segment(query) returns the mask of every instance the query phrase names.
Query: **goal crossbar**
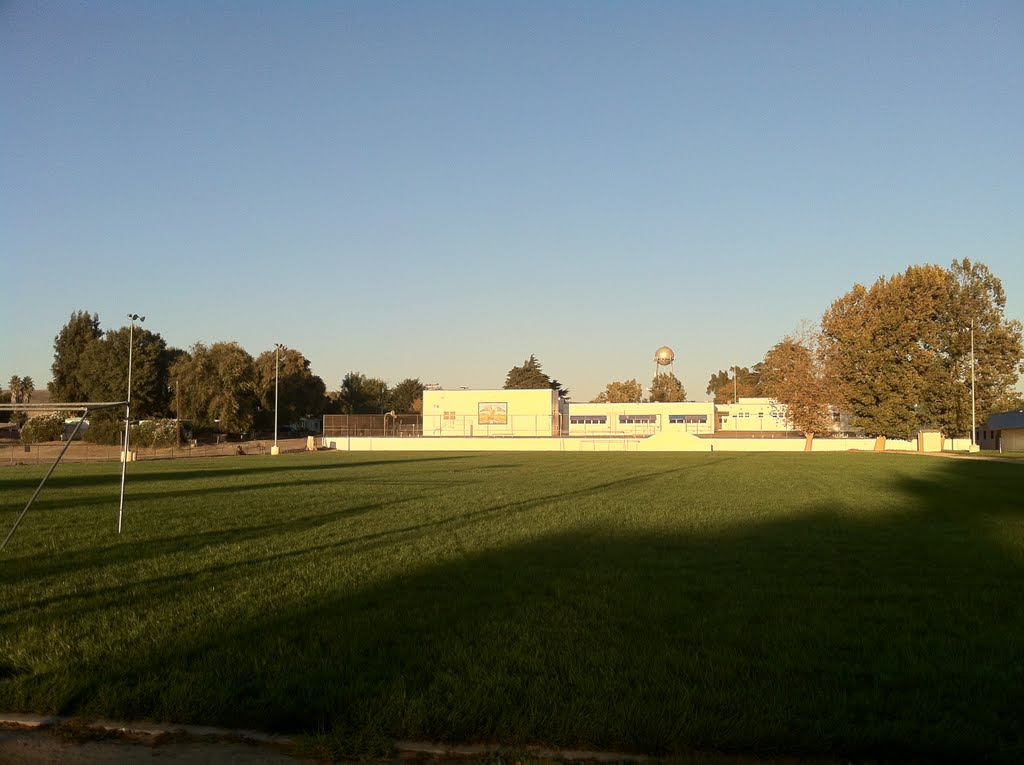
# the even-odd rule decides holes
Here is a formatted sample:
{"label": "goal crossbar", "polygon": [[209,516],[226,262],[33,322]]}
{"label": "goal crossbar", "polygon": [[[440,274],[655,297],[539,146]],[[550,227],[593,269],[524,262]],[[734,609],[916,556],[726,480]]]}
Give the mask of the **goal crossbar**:
{"label": "goal crossbar", "polygon": [[[88,415],[92,411],[127,406],[128,402],[97,402],[46,404],[10,404],[0,405],[0,411],[32,411],[34,406],[37,410],[81,411],[82,415],[66,442],[12,527],[6,537],[0,545],[0,552],[4,549],[51,475],[67,451]],[[127,454],[122,457],[127,460]]]}

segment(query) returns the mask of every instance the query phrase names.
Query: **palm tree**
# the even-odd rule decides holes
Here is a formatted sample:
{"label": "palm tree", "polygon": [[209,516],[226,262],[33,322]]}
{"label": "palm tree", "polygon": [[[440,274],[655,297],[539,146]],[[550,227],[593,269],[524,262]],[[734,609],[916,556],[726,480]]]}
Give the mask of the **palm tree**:
{"label": "palm tree", "polygon": [[26,404],[30,403],[34,389],[34,382],[30,375],[21,378],[19,388],[19,402]]}

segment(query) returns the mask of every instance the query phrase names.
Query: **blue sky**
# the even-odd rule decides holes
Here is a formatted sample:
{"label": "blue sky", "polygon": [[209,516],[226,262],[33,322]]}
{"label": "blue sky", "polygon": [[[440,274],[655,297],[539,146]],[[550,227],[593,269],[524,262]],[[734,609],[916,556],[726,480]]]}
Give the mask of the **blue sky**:
{"label": "blue sky", "polygon": [[636,377],[648,386],[660,344],[675,349],[677,372],[692,399],[704,399],[707,380],[716,370],[758,362],[768,348],[854,286],[917,264],[979,259],[1004,281],[1008,317],[1024,319],[1024,9],[1020,3],[254,2],[13,2],[0,5],[0,243],[5,296],[0,303],[0,378],[30,374],[41,387],[49,378],[53,337],[76,308],[99,313],[103,328],[116,328],[136,311],[173,346],[235,339],[255,355],[281,341],[302,351],[331,390],[350,369],[396,382],[411,375],[449,387],[501,387],[507,370],[532,354],[580,400],[588,400],[610,381]]}

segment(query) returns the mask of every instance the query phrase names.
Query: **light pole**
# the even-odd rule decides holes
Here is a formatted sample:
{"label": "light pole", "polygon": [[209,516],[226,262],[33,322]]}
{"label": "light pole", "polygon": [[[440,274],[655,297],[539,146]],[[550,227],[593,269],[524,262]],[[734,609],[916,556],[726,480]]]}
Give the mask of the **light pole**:
{"label": "light pole", "polygon": [[975,378],[974,332],[974,321],[972,318],[970,327],[971,349],[971,391],[972,413],[971,444],[971,451],[974,451],[976,446],[976,439]]}
{"label": "light pole", "polygon": [[120,535],[122,528],[122,523],[126,466],[130,456],[129,448],[131,387],[132,375],[132,357],[134,325],[135,321],[144,322],[146,317],[133,313],[128,315],[130,322],[128,376],[128,386],[126,404],[126,416],[122,458],[122,470],[118,519],[118,532]]}
{"label": "light pole", "polygon": [[738,373],[738,369],[735,365],[733,368],[734,376],[734,404],[738,404],[737,381]]}
{"label": "light pole", "polygon": [[284,345],[279,343],[275,343],[275,395],[274,418],[274,443],[271,449],[271,455],[275,455],[279,454],[278,439],[278,424],[279,364],[280,352],[285,349]]}

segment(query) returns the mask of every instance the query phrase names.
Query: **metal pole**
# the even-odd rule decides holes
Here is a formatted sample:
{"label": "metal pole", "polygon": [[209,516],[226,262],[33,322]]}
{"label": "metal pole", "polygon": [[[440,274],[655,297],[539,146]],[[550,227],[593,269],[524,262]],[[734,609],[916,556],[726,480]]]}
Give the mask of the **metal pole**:
{"label": "metal pole", "polygon": [[274,443],[271,452],[272,456],[279,453],[278,440],[278,416],[279,394],[279,365],[280,351],[286,347],[283,344],[275,343],[275,393],[274,416]]}
{"label": "metal pole", "polygon": [[734,404],[738,404],[737,381],[737,367],[733,366],[734,378]]}
{"label": "metal pole", "polygon": [[143,323],[146,317],[135,314],[129,314],[130,326],[128,373],[128,389],[126,403],[126,420],[122,459],[122,467],[118,519],[118,534],[122,532],[122,524],[126,467],[129,456],[130,401],[131,397],[132,367],[133,333],[135,319]]}
{"label": "metal pole", "polygon": [[275,351],[275,410],[274,433],[274,446],[278,447],[278,415],[279,393],[279,360],[280,346],[276,344]]}
{"label": "metal pole", "polygon": [[971,446],[975,447],[976,418],[975,401],[975,367],[974,344],[974,321],[972,318],[971,325],[971,391],[972,413]]}

